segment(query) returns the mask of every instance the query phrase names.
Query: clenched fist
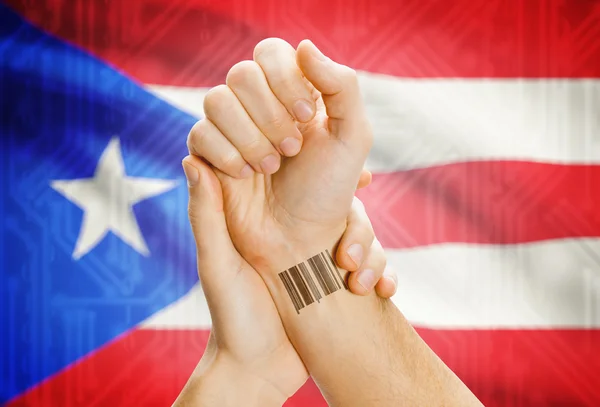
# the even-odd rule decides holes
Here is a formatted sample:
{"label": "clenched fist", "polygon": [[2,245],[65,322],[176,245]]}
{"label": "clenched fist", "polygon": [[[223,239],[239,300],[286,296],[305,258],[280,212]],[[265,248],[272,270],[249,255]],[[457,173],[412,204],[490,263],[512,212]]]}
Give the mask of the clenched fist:
{"label": "clenched fist", "polygon": [[[326,58],[309,40],[302,41],[296,50],[284,40],[270,39],[260,42],[254,50],[254,61],[243,61],[232,68],[227,77],[227,84],[212,89],[205,98],[205,118],[194,127],[187,141],[191,154],[204,157],[216,167],[215,173],[222,188],[226,221],[233,243],[245,259],[266,279],[320,251],[332,247],[344,232],[356,188],[360,182],[362,169],[372,142],[371,130],[365,115],[355,71]],[[361,270],[350,277],[349,286],[373,287],[378,278],[369,270]],[[188,165],[201,165],[197,157],[186,158]],[[275,261],[272,253],[280,253]]]}
{"label": "clenched fist", "polygon": [[[373,266],[375,257],[383,258],[380,245],[373,240],[372,251],[347,249],[347,235],[342,236],[351,213],[360,213],[353,198],[355,187],[369,183],[361,180],[361,171],[371,144],[371,132],[365,116],[354,71],[327,58],[310,41],[303,41],[296,50],[282,40],[268,39],[255,48],[254,59],[234,66],[227,77],[227,85],[215,88],[207,95],[205,106],[206,118],[195,126],[188,141],[191,154],[183,163],[190,186],[190,218],[198,246],[199,270],[213,319],[210,347],[197,368],[180,399],[182,405],[198,396],[203,405],[279,405],[303,383],[308,370],[331,406],[445,405],[449,406],[482,405],[426,345],[391,301],[381,300],[372,295],[361,297],[346,292],[323,250],[335,248],[338,265],[355,270],[348,279],[350,291],[367,294],[378,278]],[[212,169],[198,155],[214,165]]]}

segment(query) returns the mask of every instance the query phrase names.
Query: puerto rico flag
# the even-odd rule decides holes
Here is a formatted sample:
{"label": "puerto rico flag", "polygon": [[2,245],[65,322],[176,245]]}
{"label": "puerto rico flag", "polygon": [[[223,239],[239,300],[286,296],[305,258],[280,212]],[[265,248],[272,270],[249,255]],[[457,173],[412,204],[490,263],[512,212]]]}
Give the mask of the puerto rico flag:
{"label": "puerto rico flag", "polygon": [[[209,88],[223,82],[230,65],[251,57],[254,45],[265,37],[278,36],[294,45],[309,37],[330,57],[357,69],[376,139],[367,166],[375,174],[372,185],[360,193],[400,284],[394,301],[433,349],[487,406],[600,406],[600,1],[591,0],[393,0],[371,1],[161,0],[127,1],[10,0],[0,7],[1,232],[0,237],[0,403],[9,406],[170,406],[201,357],[210,330],[210,316],[197,278],[193,240],[187,218],[187,190],[179,162],[186,154],[186,134],[202,113],[203,96]],[[310,380],[285,406],[326,406],[316,387]]]}

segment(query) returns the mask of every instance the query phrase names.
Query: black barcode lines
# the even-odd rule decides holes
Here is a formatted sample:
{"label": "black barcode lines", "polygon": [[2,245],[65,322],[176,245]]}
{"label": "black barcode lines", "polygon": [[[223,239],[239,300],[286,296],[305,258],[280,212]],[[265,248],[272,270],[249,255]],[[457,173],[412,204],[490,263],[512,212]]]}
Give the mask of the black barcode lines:
{"label": "black barcode lines", "polygon": [[279,274],[279,275],[288,293],[297,312],[299,311],[299,309],[304,307],[298,294],[294,287],[290,277],[287,272],[283,272]]}
{"label": "black barcode lines", "polygon": [[322,298],[321,294],[317,288],[317,287],[311,276],[307,266],[305,263],[301,263],[296,266],[296,267],[300,269],[302,273],[303,279],[307,282],[313,297],[318,303],[321,298]]}
{"label": "black barcode lines", "polygon": [[325,251],[310,258],[308,260],[280,273],[279,276],[298,314],[301,309],[315,302],[319,302],[323,297],[328,295],[343,288],[348,289],[347,285],[342,276],[337,268],[329,251]]}

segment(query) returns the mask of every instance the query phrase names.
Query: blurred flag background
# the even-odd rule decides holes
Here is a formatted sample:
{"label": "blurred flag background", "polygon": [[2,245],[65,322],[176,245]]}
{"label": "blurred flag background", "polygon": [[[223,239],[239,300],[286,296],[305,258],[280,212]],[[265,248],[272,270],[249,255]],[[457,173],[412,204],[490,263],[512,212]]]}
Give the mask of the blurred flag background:
{"label": "blurred flag background", "polygon": [[[269,0],[7,1],[0,8],[0,85],[1,181],[0,403],[9,406],[80,406],[171,405],[201,356],[210,330],[210,316],[196,275],[194,246],[187,222],[187,192],[179,161],[186,155],[186,133],[202,114],[202,97],[210,87],[222,83],[231,64],[251,58],[254,45],[264,37],[280,36],[294,45],[308,37],[334,59],[357,69],[376,138],[367,166],[375,173],[372,185],[360,193],[400,284],[394,300],[427,342],[487,406],[599,406],[600,397],[600,0],[497,0],[479,1],[367,0],[290,2]],[[315,385],[310,380],[285,406],[326,406]]]}

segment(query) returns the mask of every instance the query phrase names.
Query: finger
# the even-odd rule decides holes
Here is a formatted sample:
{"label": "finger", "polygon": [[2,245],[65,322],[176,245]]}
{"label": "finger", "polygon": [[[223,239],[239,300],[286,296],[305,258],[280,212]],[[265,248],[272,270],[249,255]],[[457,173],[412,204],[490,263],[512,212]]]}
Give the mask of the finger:
{"label": "finger", "polygon": [[273,93],[260,66],[255,61],[242,61],[231,68],[227,76],[226,83],[235,94],[256,125],[278,151],[287,156],[294,156],[300,151],[302,143],[302,137],[293,118]]}
{"label": "finger", "polygon": [[254,61],[258,63],[262,69],[269,85],[274,94],[292,116],[299,122],[308,122],[314,118],[316,112],[316,108],[312,93],[313,89],[307,86],[305,79],[296,62],[296,51],[290,44],[283,40],[278,38],[268,38],[258,43],[254,50]]}
{"label": "finger", "polygon": [[363,169],[360,176],[357,188],[358,189],[364,188],[370,185],[372,180],[372,174],[369,170]]}
{"label": "finger", "polygon": [[238,178],[246,178],[250,176],[254,173],[251,166],[245,161],[241,154],[209,119],[204,119],[197,122],[193,127],[188,135],[187,144],[190,154],[204,158],[212,165],[230,176]]}
{"label": "finger", "polygon": [[239,152],[242,158],[247,162],[257,171],[266,174],[272,174],[278,170],[280,165],[280,155],[269,141],[257,127],[231,89],[225,85],[220,85],[210,90],[204,100],[204,109],[206,116],[219,130]]}
{"label": "finger", "polygon": [[351,292],[360,295],[366,295],[370,293],[376,284],[381,278],[384,272],[386,264],[386,259],[384,251],[380,243],[375,239],[363,264],[358,271],[351,273],[348,278],[348,285]]}
{"label": "finger", "polygon": [[390,298],[396,293],[397,289],[397,277],[395,272],[393,272],[389,267],[384,270],[382,278],[377,282],[375,286],[375,290],[378,296],[384,298]]}
{"label": "finger", "polygon": [[214,172],[200,158],[193,156],[188,156],[183,160],[182,165],[188,181],[189,196],[188,211],[190,222],[196,243],[198,258],[198,271],[204,290],[218,290],[223,293],[234,275],[241,269],[243,262],[241,257],[234,247],[228,231],[223,210],[223,198],[221,186]]}
{"label": "finger", "polygon": [[346,141],[354,141],[364,144],[368,152],[372,141],[371,130],[367,120],[359,88],[358,79],[354,70],[346,66],[337,63],[326,57],[310,40],[304,40],[298,46],[296,56],[298,65],[304,75],[322,95],[329,121],[329,127],[334,136]]}
{"label": "finger", "polygon": [[347,220],[347,227],[341,239],[336,252],[336,261],[341,268],[350,271],[354,271],[361,267],[364,259],[374,240],[374,232],[370,221],[363,205],[356,196],[353,201],[350,213]]}

